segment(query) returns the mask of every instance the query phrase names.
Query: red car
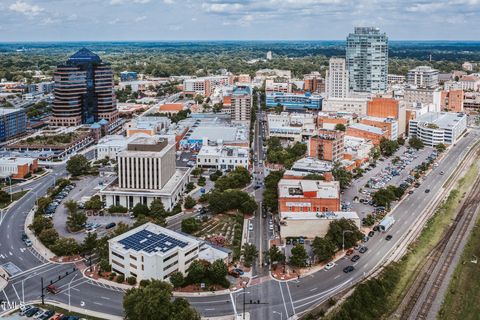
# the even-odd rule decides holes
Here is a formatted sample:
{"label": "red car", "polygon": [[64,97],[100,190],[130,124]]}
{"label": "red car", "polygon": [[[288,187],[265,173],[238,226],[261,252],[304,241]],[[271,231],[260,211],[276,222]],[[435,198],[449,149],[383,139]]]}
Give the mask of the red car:
{"label": "red car", "polygon": [[51,284],[46,287],[46,289],[47,291],[53,294],[57,294],[61,292],[61,290],[59,288],[52,284]]}

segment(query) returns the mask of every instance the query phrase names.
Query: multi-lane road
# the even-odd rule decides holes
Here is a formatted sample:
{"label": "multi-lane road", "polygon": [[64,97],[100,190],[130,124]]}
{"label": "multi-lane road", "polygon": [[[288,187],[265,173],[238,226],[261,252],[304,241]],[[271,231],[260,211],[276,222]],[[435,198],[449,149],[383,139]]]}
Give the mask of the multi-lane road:
{"label": "multi-lane road", "polygon": [[[396,208],[392,213],[397,221],[389,232],[394,238],[390,241],[386,241],[383,235],[378,234],[366,243],[369,249],[355,264],[346,259],[339,260],[336,267],[328,271],[322,270],[299,279],[288,282],[279,282],[264,276],[254,285],[248,286],[245,290],[247,309],[253,319],[286,319],[303,312],[316,304],[329,298],[332,294],[349,287],[361,280],[379,265],[383,263],[391,250],[402,242],[402,236],[410,232],[418,217],[435,197],[449,175],[453,172],[469,149],[479,138],[478,132],[473,131],[454,146],[440,163],[438,168],[430,173],[419,188],[412,195],[408,195]],[[40,278],[44,277],[45,284],[67,271],[71,273],[57,284],[63,289],[59,295],[47,295],[47,299],[56,300],[68,305],[69,297],[71,305],[114,315],[123,315],[122,302],[123,290],[96,283],[83,277],[78,271],[72,272],[74,264],[55,264],[46,262],[43,257],[30,248],[26,248],[20,238],[26,215],[33,206],[37,197],[44,195],[49,187],[53,185],[54,177],[59,178],[65,174],[64,165],[53,166],[53,172],[22,187],[32,190],[6,212],[0,227],[0,266],[9,263],[17,273],[13,274],[8,285],[0,294],[0,299],[14,302],[35,300],[40,298]],[[192,305],[204,316],[218,316],[243,312],[243,291],[215,296],[205,296],[188,298]],[[268,229],[267,220],[261,221],[261,215],[258,211],[255,218],[254,235],[256,230],[263,230],[255,236],[255,245],[265,251],[269,234],[262,231]],[[354,265],[356,270],[346,275],[342,270],[346,265]],[[266,273],[259,268],[256,274],[260,276]],[[439,171],[444,171],[445,175],[440,175]],[[425,193],[426,188],[433,191]],[[256,171],[263,168],[256,166]],[[259,188],[256,193],[261,193]]]}

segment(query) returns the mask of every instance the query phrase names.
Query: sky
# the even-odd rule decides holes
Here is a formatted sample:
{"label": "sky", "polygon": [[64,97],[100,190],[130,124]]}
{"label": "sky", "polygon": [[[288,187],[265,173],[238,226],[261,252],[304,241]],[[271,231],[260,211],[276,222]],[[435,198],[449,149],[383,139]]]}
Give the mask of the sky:
{"label": "sky", "polygon": [[0,0],[0,42],[25,41],[101,41],[130,40],[343,40],[355,26],[375,26],[386,32],[391,40],[480,40],[480,0],[446,0],[428,1],[398,0],[196,0]]}

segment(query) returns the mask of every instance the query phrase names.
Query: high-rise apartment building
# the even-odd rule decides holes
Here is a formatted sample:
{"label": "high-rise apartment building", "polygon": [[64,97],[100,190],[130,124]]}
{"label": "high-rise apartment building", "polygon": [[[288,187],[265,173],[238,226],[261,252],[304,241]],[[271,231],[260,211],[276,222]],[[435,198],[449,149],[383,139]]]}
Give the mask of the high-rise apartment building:
{"label": "high-rise apartment building", "polygon": [[428,66],[419,66],[415,68],[410,70],[409,71],[407,77],[409,84],[417,86],[419,88],[428,88],[430,89],[438,87],[438,77],[439,71]]}
{"label": "high-rise apartment building", "polygon": [[388,61],[388,39],[385,33],[381,33],[378,28],[370,27],[355,27],[354,33],[350,33],[347,38],[346,57],[347,68],[349,75],[349,85],[351,90],[355,92],[361,92],[380,93],[385,91],[387,87]]}
{"label": "high-rise apartment building", "polygon": [[331,58],[329,61],[329,68],[326,74],[326,92],[328,98],[346,98],[348,94],[349,88],[349,84],[348,73],[346,65],[346,60],[342,58]]}
{"label": "high-rise apartment building", "polygon": [[83,123],[93,123],[99,120],[104,119],[111,123],[118,119],[118,113],[113,85],[114,85],[112,69],[107,64],[103,63],[100,57],[87,49],[83,48],[73,55],[63,64],[58,66],[54,75],[55,87],[54,92],[55,98],[52,109],[53,116],[50,120],[52,125],[65,126],[72,126],[79,125]]}
{"label": "high-rise apartment building", "polygon": [[231,97],[231,105],[230,109],[231,119],[233,122],[248,123],[250,122],[251,111],[253,103],[252,95],[252,91],[250,87],[246,86],[238,86],[234,88]]}

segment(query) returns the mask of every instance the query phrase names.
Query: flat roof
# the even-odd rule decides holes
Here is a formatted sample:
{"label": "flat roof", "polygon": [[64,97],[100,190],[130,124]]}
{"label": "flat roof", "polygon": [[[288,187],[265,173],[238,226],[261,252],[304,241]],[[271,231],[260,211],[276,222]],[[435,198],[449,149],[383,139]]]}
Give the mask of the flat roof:
{"label": "flat roof", "polygon": [[192,245],[198,245],[198,241],[186,236],[155,224],[149,222],[131,230],[110,240],[109,243],[122,249],[128,251],[141,252],[149,254],[157,254],[164,255],[179,248],[182,249]]}
{"label": "flat roof", "polygon": [[428,112],[411,121],[419,122],[432,123],[437,125],[441,129],[451,128],[455,126],[463,117],[466,117],[466,115],[462,113],[444,112]]}
{"label": "flat roof", "polygon": [[335,212],[317,212],[319,213],[311,212],[295,212],[290,215],[286,212],[286,216],[282,212],[282,217],[286,217],[286,221],[293,220],[321,220],[319,219],[328,220],[336,220],[344,218],[345,219],[350,219],[355,220],[360,219],[357,213],[352,211],[350,212],[337,211]]}
{"label": "flat roof", "polygon": [[327,172],[332,170],[333,168],[333,163],[331,162],[320,160],[316,158],[310,157],[306,157],[296,161],[293,165],[291,169],[294,171],[300,171],[316,173]]}
{"label": "flat roof", "polygon": [[329,182],[321,180],[313,180],[291,179],[281,179],[278,185],[279,191],[279,197],[286,198],[304,198],[304,192],[316,192],[316,198],[335,199],[339,198],[340,186],[338,181],[331,181]]}
{"label": "flat roof", "polygon": [[384,131],[379,128],[372,126],[359,123],[356,123],[349,126],[352,127],[352,128],[373,133],[380,135],[383,135]]}

